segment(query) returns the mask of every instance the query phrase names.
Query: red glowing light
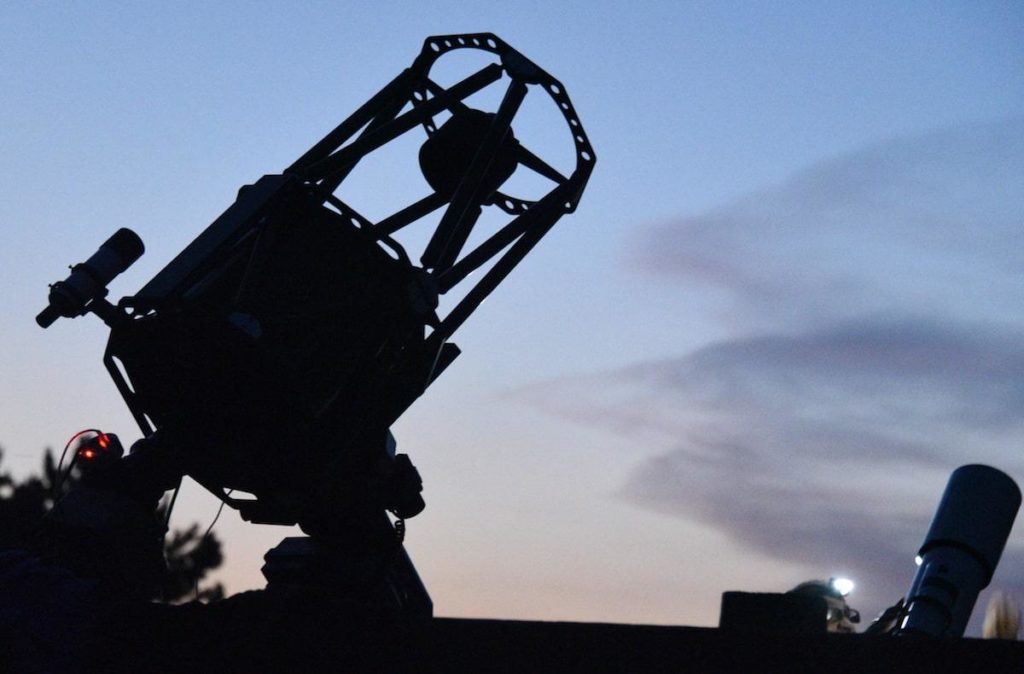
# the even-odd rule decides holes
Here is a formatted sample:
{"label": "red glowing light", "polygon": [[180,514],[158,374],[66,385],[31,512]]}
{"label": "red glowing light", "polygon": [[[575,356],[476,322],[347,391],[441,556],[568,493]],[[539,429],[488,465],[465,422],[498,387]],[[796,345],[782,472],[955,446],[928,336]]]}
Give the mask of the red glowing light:
{"label": "red glowing light", "polygon": [[101,448],[106,449],[109,447],[109,440],[108,435],[104,434],[98,437],[98,443]]}
{"label": "red glowing light", "polygon": [[82,455],[87,459],[91,459],[95,457],[96,453],[93,449],[90,448],[88,449],[83,450]]}

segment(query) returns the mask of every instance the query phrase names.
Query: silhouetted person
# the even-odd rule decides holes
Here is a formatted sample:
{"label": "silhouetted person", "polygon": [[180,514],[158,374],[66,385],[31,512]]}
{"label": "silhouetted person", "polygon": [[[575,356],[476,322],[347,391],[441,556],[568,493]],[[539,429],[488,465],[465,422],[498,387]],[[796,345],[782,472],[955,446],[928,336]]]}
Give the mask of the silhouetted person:
{"label": "silhouetted person", "polygon": [[852,633],[856,631],[855,624],[860,622],[859,612],[849,606],[844,595],[837,589],[833,583],[819,580],[812,580],[800,584],[791,590],[788,594],[820,597],[824,599],[827,608],[826,617],[826,628],[828,632],[847,633]]}

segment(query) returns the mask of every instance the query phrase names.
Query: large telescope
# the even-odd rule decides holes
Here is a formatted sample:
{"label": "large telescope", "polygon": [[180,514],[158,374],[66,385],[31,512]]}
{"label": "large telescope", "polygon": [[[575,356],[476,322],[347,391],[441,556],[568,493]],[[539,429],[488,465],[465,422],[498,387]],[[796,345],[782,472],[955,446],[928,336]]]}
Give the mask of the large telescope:
{"label": "large telescope", "polygon": [[919,634],[937,637],[959,637],[963,635],[980,591],[988,585],[997,566],[1021,503],[1021,492],[1012,478],[997,469],[983,465],[973,464],[960,467],[952,473],[925,540],[918,553],[919,567],[905,603],[904,616],[896,630],[897,634]]}
{"label": "large telescope", "polygon": [[[123,229],[66,280],[52,286],[49,303],[37,320],[44,328],[60,317],[97,313],[112,329],[103,361],[144,435],[174,449],[182,470],[251,522],[300,526],[316,539],[318,556],[331,556],[333,567],[370,568],[348,553],[366,547],[359,560],[388,559],[406,519],[424,508],[419,475],[405,454],[396,454],[390,426],[460,354],[452,335],[564,214],[575,211],[597,158],[564,85],[495,35],[482,33],[429,37],[412,64],[285,169],[241,188],[234,203],[134,295],[108,303],[106,284],[143,252],[137,236]],[[406,134],[422,137],[412,158],[423,175],[422,191],[410,202],[388,204],[382,218],[367,216],[367,195],[349,194],[347,180],[365,158]],[[567,141],[565,156],[543,158],[516,137],[512,124],[529,93],[537,94]],[[488,64],[445,87],[431,72],[437,60],[457,51],[474,52]],[[279,551],[268,577],[278,577],[309,546],[297,543]],[[372,195],[377,203],[403,191],[382,182]],[[525,195],[516,176],[539,188]]]}

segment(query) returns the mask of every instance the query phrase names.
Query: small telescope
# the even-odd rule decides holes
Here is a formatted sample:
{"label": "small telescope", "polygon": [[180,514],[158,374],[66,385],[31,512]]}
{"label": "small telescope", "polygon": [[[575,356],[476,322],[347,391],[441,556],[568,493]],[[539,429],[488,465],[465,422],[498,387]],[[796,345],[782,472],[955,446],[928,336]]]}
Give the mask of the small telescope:
{"label": "small telescope", "polygon": [[64,280],[51,285],[47,306],[36,318],[37,324],[46,329],[60,317],[71,318],[82,315],[90,310],[101,315],[111,308],[104,300],[108,291],[106,286],[118,275],[124,271],[144,253],[144,245],[139,236],[130,229],[121,228],[114,234],[86,261],[71,267],[71,274]]}
{"label": "small telescope", "polygon": [[980,591],[989,584],[1004,548],[1021,502],[1021,493],[1015,482],[1003,472],[989,466],[974,464],[960,467],[952,473],[924,542],[918,554],[919,567],[905,602],[904,616],[894,632],[901,635],[921,634],[936,637],[962,637]]}

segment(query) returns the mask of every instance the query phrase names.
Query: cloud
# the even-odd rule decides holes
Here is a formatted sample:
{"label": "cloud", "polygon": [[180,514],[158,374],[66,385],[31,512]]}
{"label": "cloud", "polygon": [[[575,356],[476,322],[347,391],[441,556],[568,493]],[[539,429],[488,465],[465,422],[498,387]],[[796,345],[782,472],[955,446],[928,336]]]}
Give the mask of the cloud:
{"label": "cloud", "polygon": [[[763,335],[720,342],[681,357],[637,365],[611,372],[536,385],[520,392],[525,399],[552,412],[638,440],[630,445],[652,447],[624,483],[620,496],[642,506],[709,524],[752,548],[780,559],[824,569],[850,569],[862,583],[858,601],[879,609],[905,591],[914,572],[910,562],[922,540],[950,472],[962,463],[987,462],[1019,477],[1024,471],[1024,331],[1006,326],[904,318],[875,317],[809,332]],[[999,582],[1024,592],[1024,576],[1008,568]]]}
{"label": "cloud", "polygon": [[[1024,476],[1024,263],[1024,121],[1024,117],[888,141],[808,167],[785,182],[701,215],[678,218],[650,229],[635,246],[633,263],[695,294],[711,288],[733,336],[676,357],[529,387],[520,396],[550,412],[625,436],[631,447],[645,447],[622,484],[619,496],[641,506],[708,524],[763,554],[827,571],[846,569],[862,581],[857,601],[878,611],[906,591],[914,571],[912,563],[951,471],[965,463],[989,463],[1017,478]],[[1024,596],[1024,569],[1004,563],[994,583]],[[1024,548],[1019,536],[1010,542],[1019,558]]]}
{"label": "cloud", "polygon": [[[546,407],[589,423],[596,421],[607,427],[671,441],[699,426],[720,425],[724,418],[743,418],[746,432],[772,431],[765,439],[784,437],[794,421],[807,433],[814,428],[821,441],[813,447],[791,446],[788,451],[818,453],[827,435],[838,445],[845,434],[872,435],[885,428],[885,435],[933,444],[937,435],[950,442],[965,434],[1017,433],[1024,423],[1024,331],[996,324],[878,316],[808,332],[764,334],[714,343],[681,357],[643,363],[615,371],[529,388],[531,397]],[[865,445],[859,456],[883,461],[888,453]],[[909,444],[899,456],[923,459]],[[947,456],[945,449],[932,452]]]}
{"label": "cloud", "polygon": [[1024,292],[1024,248],[1020,241],[1024,203],[1024,117],[948,129],[913,138],[892,140],[810,166],[779,185],[745,197],[707,213],[672,220],[648,230],[637,243],[632,260],[637,267],[686,282],[691,292],[702,286],[726,290],[731,300],[728,315],[745,323],[776,327],[797,323],[844,320],[864,313],[901,310],[909,306],[924,312],[952,311],[958,316],[982,320],[998,315],[1024,320],[1020,298]]}

